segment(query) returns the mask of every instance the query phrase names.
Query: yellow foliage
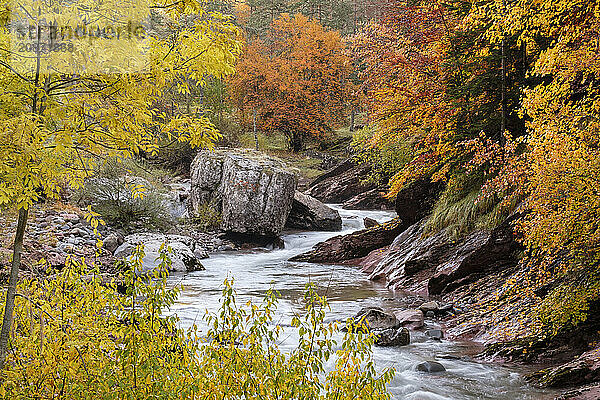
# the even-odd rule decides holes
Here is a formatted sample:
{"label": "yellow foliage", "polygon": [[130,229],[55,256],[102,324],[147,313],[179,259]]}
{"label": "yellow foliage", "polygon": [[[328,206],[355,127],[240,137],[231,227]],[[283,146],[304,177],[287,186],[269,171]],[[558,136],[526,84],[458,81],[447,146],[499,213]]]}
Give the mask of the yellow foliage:
{"label": "yellow foliage", "polygon": [[[292,325],[299,333],[299,345],[286,354],[278,348],[283,327],[272,323],[276,302],[275,292],[270,291],[260,305],[249,303],[243,309],[237,306],[231,280],[224,281],[222,305],[218,312],[205,316],[210,330],[201,335],[196,325],[186,331],[179,329],[176,317],[163,314],[175,300],[179,290],[167,288],[166,282],[169,259],[165,248],[160,256],[161,266],[149,277],[137,276],[144,249],[139,248],[127,262],[128,270],[122,278],[128,292],[125,296],[116,292],[116,282],[105,284],[97,275],[85,273],[89,269],[74,259],[64,271],[46,278],[24,280],[19,286],[14,332],[6,367],[1,373],[0,394],[10,399],[52,398],[85,399],[293,399],[390,399],[384,385],[393,377],[393,369],[379,373],[374,369],[371,349],[373,337],[350,329],[338,347],[333,337],[338,325],[324,323],[327,302],[309,286],[305,295],[306,311],[293,317]],[[327,360],[335,360],[333,371],[326,368]]]}
{"label": "yellow foliage", "polygon": [[[241,48],[238,29],[226,18],[218,14],[205,12],[198,1],[188,0],[172,3],[152,0],[132,3],[90,0],[85,2],[44,2],[30,1],[16,2],[13,8],[8,0],[3,0],[0,7],[10,11],[10,17],[34,28],[47,29],[43,24],[43,19],[56,20],[60,24],[81,26],[90,12],[108,19],[116,26],[125,24],[132,18],[153,18],[160,21],[162,31],[144,36],[137,45],[141,48],[129,48],[130,41],[113,41],[122,47],[108,51],[105,46],[108,39],[74,41],[74,51],[61,53],[63,58],[71,60],[67,65],[57,62],[52,52],[35,51],[28,56],[10,51],[16,36],[8,24],[0,26],[0,82],[3,89],[0,95],[0,206],[26,208],[41,196],[56,197],[64,184],[78,187],[98,156],[114,156],[124,159],[143,152],[154,154],[159,150],[159,137],[188,142],[195,147],[210,147],[220,134],[205,116],[178,114],[167,116],[155,108],[166,90],[174,86],[186,93],[194,82],[202,84],[207,76],[221,77],[233,73],[233,66]],[[143,62],[140,68],[128,70],[125,66],[133,55],[138,55]],[[39,40],[29,45],[44,45]],[[37,57],[37,64],[28,61]]]}

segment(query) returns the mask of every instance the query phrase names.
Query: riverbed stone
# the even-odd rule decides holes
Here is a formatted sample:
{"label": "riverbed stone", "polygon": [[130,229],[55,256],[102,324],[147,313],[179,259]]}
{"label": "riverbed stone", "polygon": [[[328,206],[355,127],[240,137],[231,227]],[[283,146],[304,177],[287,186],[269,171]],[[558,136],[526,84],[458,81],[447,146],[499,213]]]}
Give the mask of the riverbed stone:
{"label": "riverbed stone", "polygon": [[446,371],[446,368],[440,363],[436,361],[426,361],[421,363],[420,363],[416,366],[416,370],[421,372],[434,373],[438,373]]}
{"label": "riverbed stone", "polygon": [[293,204],[286,223],[286,227],[290,228],[314,231],[338,231],[342,229],[342,219],[337,211],[327,206],[318,200],[297,190],[294,195]]}
{"label": "riverbed stone", "polygon": [[410,333],[408,329],[404,327],[396,329],[387,329],[380,331],[376,332],[376,336],[375,345],[384,347],[401,346],[405,346],[410,344]]}
{"label": "riverbed stone", "polygon": [[103,247],[112,254],[113,254],[118,247],[124,242],[124,238],[122,235],[115,233],[110,233],[103,241]]}
{"label": "riverbed stone", "polygon": [[431,311],[435,314],[439,308],[439,304],[435,301],[430,301],[422,304],[419,308],[425,314]]}
{"label": "riverbed stone", "polygon": [[391,329],[395,330],[400,327],[400,323],[394,315],[386,312],[382,309],[378,307],[367,307],[360,310],[352,319],[353,323],[357,325],[357,329],[366,330],[368,331],[373,330],[383,331],[384,330]]}
{"label": "riverbed stone", "polygon": [[379,222],[369,217],[365,217],[363,220],[364,225],[365,229],[367,229],[375,227],[379,225]]}
{"label": "riverbed stone", "polygon": [[408,309],[394,312],[395,316],[401,325],[406,327],[410,329],[418,329],[424,326],[424,315],[422,311],[418,309]]}
{"label": "riverbed stone", "polygon": [[443,340],[444,335],[443,331],[439,329],[430,329],[425,332],[426,336],[434,340],[441,341],[442,338]]}
{"label": "riverbed stone", "polygon": [[115,250],[114,255],[117,258],[129,257],[133,252],[138,244],[143,244],[145,254],[142,260],[142,270],[137,272],[144,274],[148,274],[158,268],[161,262],[160,258],[160,250],[164,243],[171,247],[172,253],[167,253],[171,259],[170,271],[179,272],[191,272],[205,269],[190,247],[194,241],[192,238],[176,235],[167,235],[148,233],[130,235],[124,238],[124,242]]}

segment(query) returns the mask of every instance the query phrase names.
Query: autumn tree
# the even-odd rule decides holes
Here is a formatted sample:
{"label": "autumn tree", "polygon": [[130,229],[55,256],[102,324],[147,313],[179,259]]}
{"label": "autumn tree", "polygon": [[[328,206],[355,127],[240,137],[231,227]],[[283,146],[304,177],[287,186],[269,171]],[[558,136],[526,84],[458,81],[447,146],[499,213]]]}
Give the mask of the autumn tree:
{"label": "autumn tree", "polygon": [[293,151],[299,151],[303,148],[305,140],[310,137],[321,137],[331,132],[336,125],[340,123],[344,115],[344,102],[349,65],[339,33],[326,30],[316,22],[298,14],[294,16],[283,15],[273,23],[266,42],[257,39],[248,45],[237,67],[238,72],[231,81],[232,98],[243,115],[250,115],[256,109],[260,128],[267,132],[280,131],[288,138],[290,147]]}
{"label": "autumn tree", "polygon": [[[570,328],[586,320],[594,305],[600,300],[600,114],[600,55],[598,51],[600,26],[600,5],[599,1],[583,2],[570,0],[557,2],[543,1],[520,2],[514,5],[504,23],[505,29],[517,32],[533,59],[530,73],[542,82],[526,92],[523,102],[523,111],[528,117],[527,151],[522,157],[521,170],[525,172],[524,189],[527,195],[525,203],[529,212],[521,225],[525,243],[533,258],[529,264],[529,294],[536,300],[538,315],[545,329],[551,334]],[[540,296],[539,288],[549,288],[546,296]]]}
{"label": "autumn tree", "polygon": [[[412,180],[423,177],[446,182],[447,188],[443,196],[455,202],[470,199],[469,213],[483,223],[497,223],[518,206],[524,215],[516,227],[527,250],[519,275],[511,279],[513,300],[527,298],[528,328],[540,328],[545,338],[584,322],[600,299],[600,256],[599,247],[600,199],[597,188],[600,181],[599,127],[598,38],[600,14],[597,1],[491,1],[395,2],[396,10],[371,23],[356,36],[355,47],[367,66],[364,78],[370,116],[375,125],[370,140],[362,141],[372,150],[404,143],[400,151],[410,148],[411,159],[398,168],[390,183],[390,196]],[[471,224],[470,228],[490,226]]]}
{"label": "autumn tree", "polygon": [[[219,14],[205,12],[199,3],[193,0],[178,2],[99,2],[94,1],[45,3],[33,0],[20,2],[14,7],[5,2],[1,5],[3,22],[0,29],[0,81],[3,89],[0,98],[0,206],[18,210],[18,222],[0,340],[0,369],[4,363],[13,315],[13,308],[24,235],[30,207],[40,198],[56,198],[65,186],[77,187],[97,162],[107,157],[128,158],[140,153],[156,154],[163,137],[197,146],[211,146],[219,134],[206,117],[174,111],[170,116],[156,108],[165,91],[176,86],[181,93],[189,92],[192,82],[202,82],[208,76],[222,77],[233,72],[233,65],[240,48],[237,29]],[[177,26],[179,21],[186,20],[185,26],[165,31],[154,23],[159,16],[169,26]]]}

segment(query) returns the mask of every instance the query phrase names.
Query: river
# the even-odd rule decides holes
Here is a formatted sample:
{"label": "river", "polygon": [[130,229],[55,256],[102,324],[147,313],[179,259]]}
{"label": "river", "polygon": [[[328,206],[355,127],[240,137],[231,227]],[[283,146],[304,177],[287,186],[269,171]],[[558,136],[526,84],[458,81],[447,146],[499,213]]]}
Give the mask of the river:
{"label": "river", "polygon": [[[308,250],[315,244],[337,235],[348,233],[363,228],[363,218],[368,216],[382,223],[394,217],[395,213],[382,211],[350,211],[337,208],[343,219],[343,232],[308,232],[290,233],[283,236],[285,249],[271,251],[258,249],[247,251],[217,253],[202,262],[207,270],[183,275],[175,275],[170,278],[172,284],[183,284],[183,291],[172,311],[178,314],[183,327],[196,323],[202,328],[202,316],[208,311],[218,310],[223,281],[229,276],[234,278],[238,304],[244,304],[249,300],[258,301],[272,285],[281,295],[276,320],[288,327],[293,311],[299,312],[302,307],[301,299],[307,281],[316,284],[321,295],[326,289],[331,311],[328,315],[328,320],[343,319],[355,315],[362,307],[377,306],[390,310],[400,307],[400,302],[384,284],[369,281],[364,274],[354,267],[287,262],[289,258]],[[553,399],[554,395],[527,385],[518,369],[473,361],[468,357],[477,349],[473,343],[450,341],[429,341],[423,333],[411,331],[411,344],[403,347],[374,349],[376,364],[379,368],[394,367],[397,375],[388,387],[395,399],[431,400],[488,399],[502,400],[533,399]],[[448,371],[440,374],[427,374],[416,371],[415,366],[424,360],[436,360],[442,363]],[[283,349],[290,350],[295,346],[295,338],[292,334],[281,345]]]}

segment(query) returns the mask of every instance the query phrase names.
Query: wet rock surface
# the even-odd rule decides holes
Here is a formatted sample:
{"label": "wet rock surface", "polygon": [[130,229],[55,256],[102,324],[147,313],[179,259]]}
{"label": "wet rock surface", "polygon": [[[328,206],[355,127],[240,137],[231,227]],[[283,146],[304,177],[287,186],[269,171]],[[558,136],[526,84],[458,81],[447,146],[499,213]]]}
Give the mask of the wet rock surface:
{"label": "wet rock surface", "polygon": [[416,370],[421,372],[432,373],[438,373],[446,371],[446,368],[440,363],[436,361],[426,361],[421,363],[420,363],[416,366]]}
{"label": "wet rock surface", "polygon": [[520,247],[516,242],[509,219],[492,231],[476,231],[457,241],[451,238],[448,232],[444,230],[429,236],[424,235],[425,219],[407,229],[396,237],[377,266],[371,268],[370,278],[374,280],[385,279],[391,288],[401,288],[430,295],[438,295],[448,293],[461,286],[473,282],[491,271],[498,271],[515,265],[518,261],[516,254]]}
{"label": "wet rock surface", "polygon": [[354,259],[366,256],[372,251],[390,244],[398,234],[404,230],[403,224],[401,220],[396,219],[389,222],[384,223],[369,229],[358,231],[347,235],[337,236],[314,246],[312,250],[289,259],[295,261],[330,263],[340,262]]}
{"label": "wet rock surface", "polygon": [[[384,347],[399,346],[405,346],[410,344],[410,334],[407,328],[402,326],[402,321],[398,320],[394,314],[388,313],[382,309],[377,307],[368,307],[360,310],[351,320],[355,330],[370,332],[375,333],[375,345]],[[341,331],[347,331],[348,327],[344,327]]]}
{"label": "wet rock surface", "polygon": [[294,195],[293,204],[285,225],[288,228],[315,231],[338,231],[342,229],[342,220],[338,212],[327,206],[318,200],[297,190]]}
{"label": "wet rock surface", "polygon": [[424,327],[424,315],[422,311],[418,309],[407,309],[405,310],[396,311],[394,314],[400,325],[406,327],[410,329],[418,329]]}
{"label": "wet rock surface", "polygon": [[393,329],[387,329],[379,331],[376,331],[376,336],[375,345],[383,347],[400,346],[405,346],[410,344],[410,333],[408,329],[404,327]]}
{"label": "wet rock surface", "polygon": [[379,330],[396,329],[400,327],[400,323],[396,317],[392,314],[386,313],[383,309],[376,307],[362,308],[352,319],[354,324],[356,325],[358,329],[375,330]]}
{"label": "wet rock surface", "polygon": [[342,208],[350,210],[390,210],[394,209],[394,203],[390,200],[384,197],[386,191],[386,187],[377,187],[358,194],[343,202]]}

